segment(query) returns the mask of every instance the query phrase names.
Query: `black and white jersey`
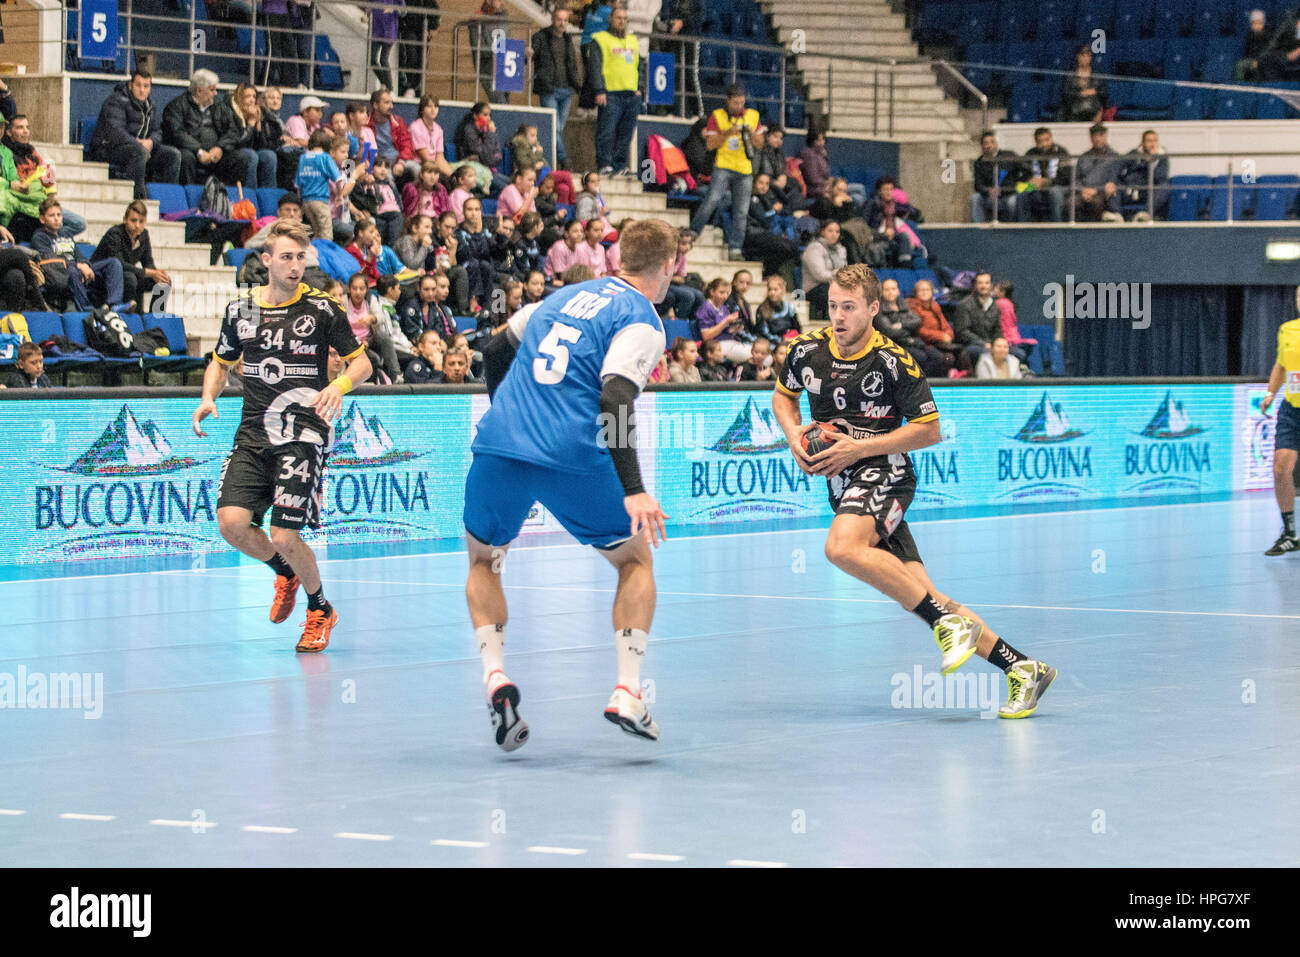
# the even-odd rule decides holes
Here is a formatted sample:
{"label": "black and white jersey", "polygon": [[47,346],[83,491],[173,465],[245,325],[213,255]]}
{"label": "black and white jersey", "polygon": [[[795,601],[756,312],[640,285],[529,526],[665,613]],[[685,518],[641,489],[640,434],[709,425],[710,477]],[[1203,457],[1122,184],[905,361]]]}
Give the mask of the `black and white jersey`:
{"label": "black and white jersey", "polygon": [[[891,432],[908,422],[928,422],[938,418],[937,408],[923,373],[908,352],[874,329],[865,348],[850,357],[841,355],[830,328],[824,328],[801,335],[790,343],[787,361],[777,388],[791,397],[807,391],[813,421],[832,424],[855,438]],[[891,456],[870,457],[853,466],[868,464],[883,468],[892,463]],[[906,464],[911,469],[906,456],[899,456]]]}
{"label": "black and white jersey", "polygon": [[322,291],[301,283],[295,295],[284,303],[269,305],[262,299],[266,286],[228,304],[214,358],[228,367],[238,367],[245,381],[242,419],[234,440],[237,446],[258,449],[304,442],[329,448],[332,428],[304,403],[328,384],[329,349],[332,345],[346,362],[361,352],[341,304]]}

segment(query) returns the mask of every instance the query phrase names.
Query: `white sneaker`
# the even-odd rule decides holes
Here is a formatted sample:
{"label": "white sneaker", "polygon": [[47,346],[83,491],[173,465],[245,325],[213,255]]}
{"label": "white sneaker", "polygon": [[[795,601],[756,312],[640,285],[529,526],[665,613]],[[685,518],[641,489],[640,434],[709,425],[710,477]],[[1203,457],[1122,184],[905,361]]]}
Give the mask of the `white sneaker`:
{"label": "white sneaker", "polygon": [[1121,214],[1110,211],[1104,211],[1101,216],[1101,220],[1104,222],[1123,222],[1123,218]]}
{"label": "white sneaker", "polygon": [[521,697],[518,689],[501,670],[496,670],[490,675],[486,687],[490,715],[495,732],[496,743],[507,752],[515,750],[525,744],[529,736],[529,729],[518,713],[518,705]]}
{"label": "white sneaker", "polygon": [[973,654],[983,630],[983,625],[973,619],[954,614],[942,616],[934,627],[934,636],[943,653],[941,670],[944,675],[948,675],[962,666]]}
{"label": "white sneaker", "polygon": [[619,684],[614,691],[604,713],[606,719],[620,726],[625,732],[652,740],[659,740],[659,728],[652,719],[639,695],[635,695],[624,686]]}

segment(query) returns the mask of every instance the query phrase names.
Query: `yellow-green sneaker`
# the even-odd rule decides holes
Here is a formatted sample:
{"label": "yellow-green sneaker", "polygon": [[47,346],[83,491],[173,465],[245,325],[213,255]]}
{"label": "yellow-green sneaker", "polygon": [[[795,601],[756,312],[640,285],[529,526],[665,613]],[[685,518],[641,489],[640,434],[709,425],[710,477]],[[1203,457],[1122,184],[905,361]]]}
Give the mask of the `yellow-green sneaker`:
{"label": "yellow-green sneaker", "polygon": [[1051,685],[1057,674],[1057,670],[1037,660],[1028,659],[1015,663],[1006,673],[1009,691],[1008,701],[999,710],[999,717],[1011,719],[1026,718],[1033,714],[1041,697]]}
{"label": "yellow-green sneaker", "polygon": [[984,626],[976,620],[955,614],[942,616],[934,627],[934,637],[943,653],[942,666],[942,673],[946,675],[956,671],[973,655]]}

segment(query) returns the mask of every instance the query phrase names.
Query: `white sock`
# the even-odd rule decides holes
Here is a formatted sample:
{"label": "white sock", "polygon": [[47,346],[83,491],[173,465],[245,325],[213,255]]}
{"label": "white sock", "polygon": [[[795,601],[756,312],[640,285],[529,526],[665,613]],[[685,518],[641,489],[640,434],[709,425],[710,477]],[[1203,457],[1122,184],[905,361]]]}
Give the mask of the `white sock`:
{"label": "white sock", "polygon": [[485,685],[492,671],[504,670],[504,625],[489,624],[478,628],[474,631],[479,644],[479,649],[483,664],[483,678]]}
{"label": "white sock", "polygon": [[639,697],[641,693],[640,667],[645,654],[648,637],[647,632],[637,629],[623,629],[616,631],[615,637],[618,660],[618,684],[623,686]]}

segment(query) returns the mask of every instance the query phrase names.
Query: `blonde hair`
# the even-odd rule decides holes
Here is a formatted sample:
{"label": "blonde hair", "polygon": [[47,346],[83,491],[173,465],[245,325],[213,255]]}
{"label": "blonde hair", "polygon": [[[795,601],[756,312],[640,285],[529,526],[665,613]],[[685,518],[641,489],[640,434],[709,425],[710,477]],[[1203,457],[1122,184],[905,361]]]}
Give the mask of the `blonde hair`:
{"label": "blonde hair", "polygon": [[831,282],[839,287],[853,291],[861,290],[868,304],[880,299],[881,283],[878,277],[870,267],[864,264],[853,264],[839,268],[831,275]]}
{"label": "blonde hair", "polygon": [[278,238],[290,238],[299,245],[305,247],[310,244],[310,234],[306,225],[300,221],[284,219],[277,219],[271,226],[267,235],[264,249],[269,251]]}

